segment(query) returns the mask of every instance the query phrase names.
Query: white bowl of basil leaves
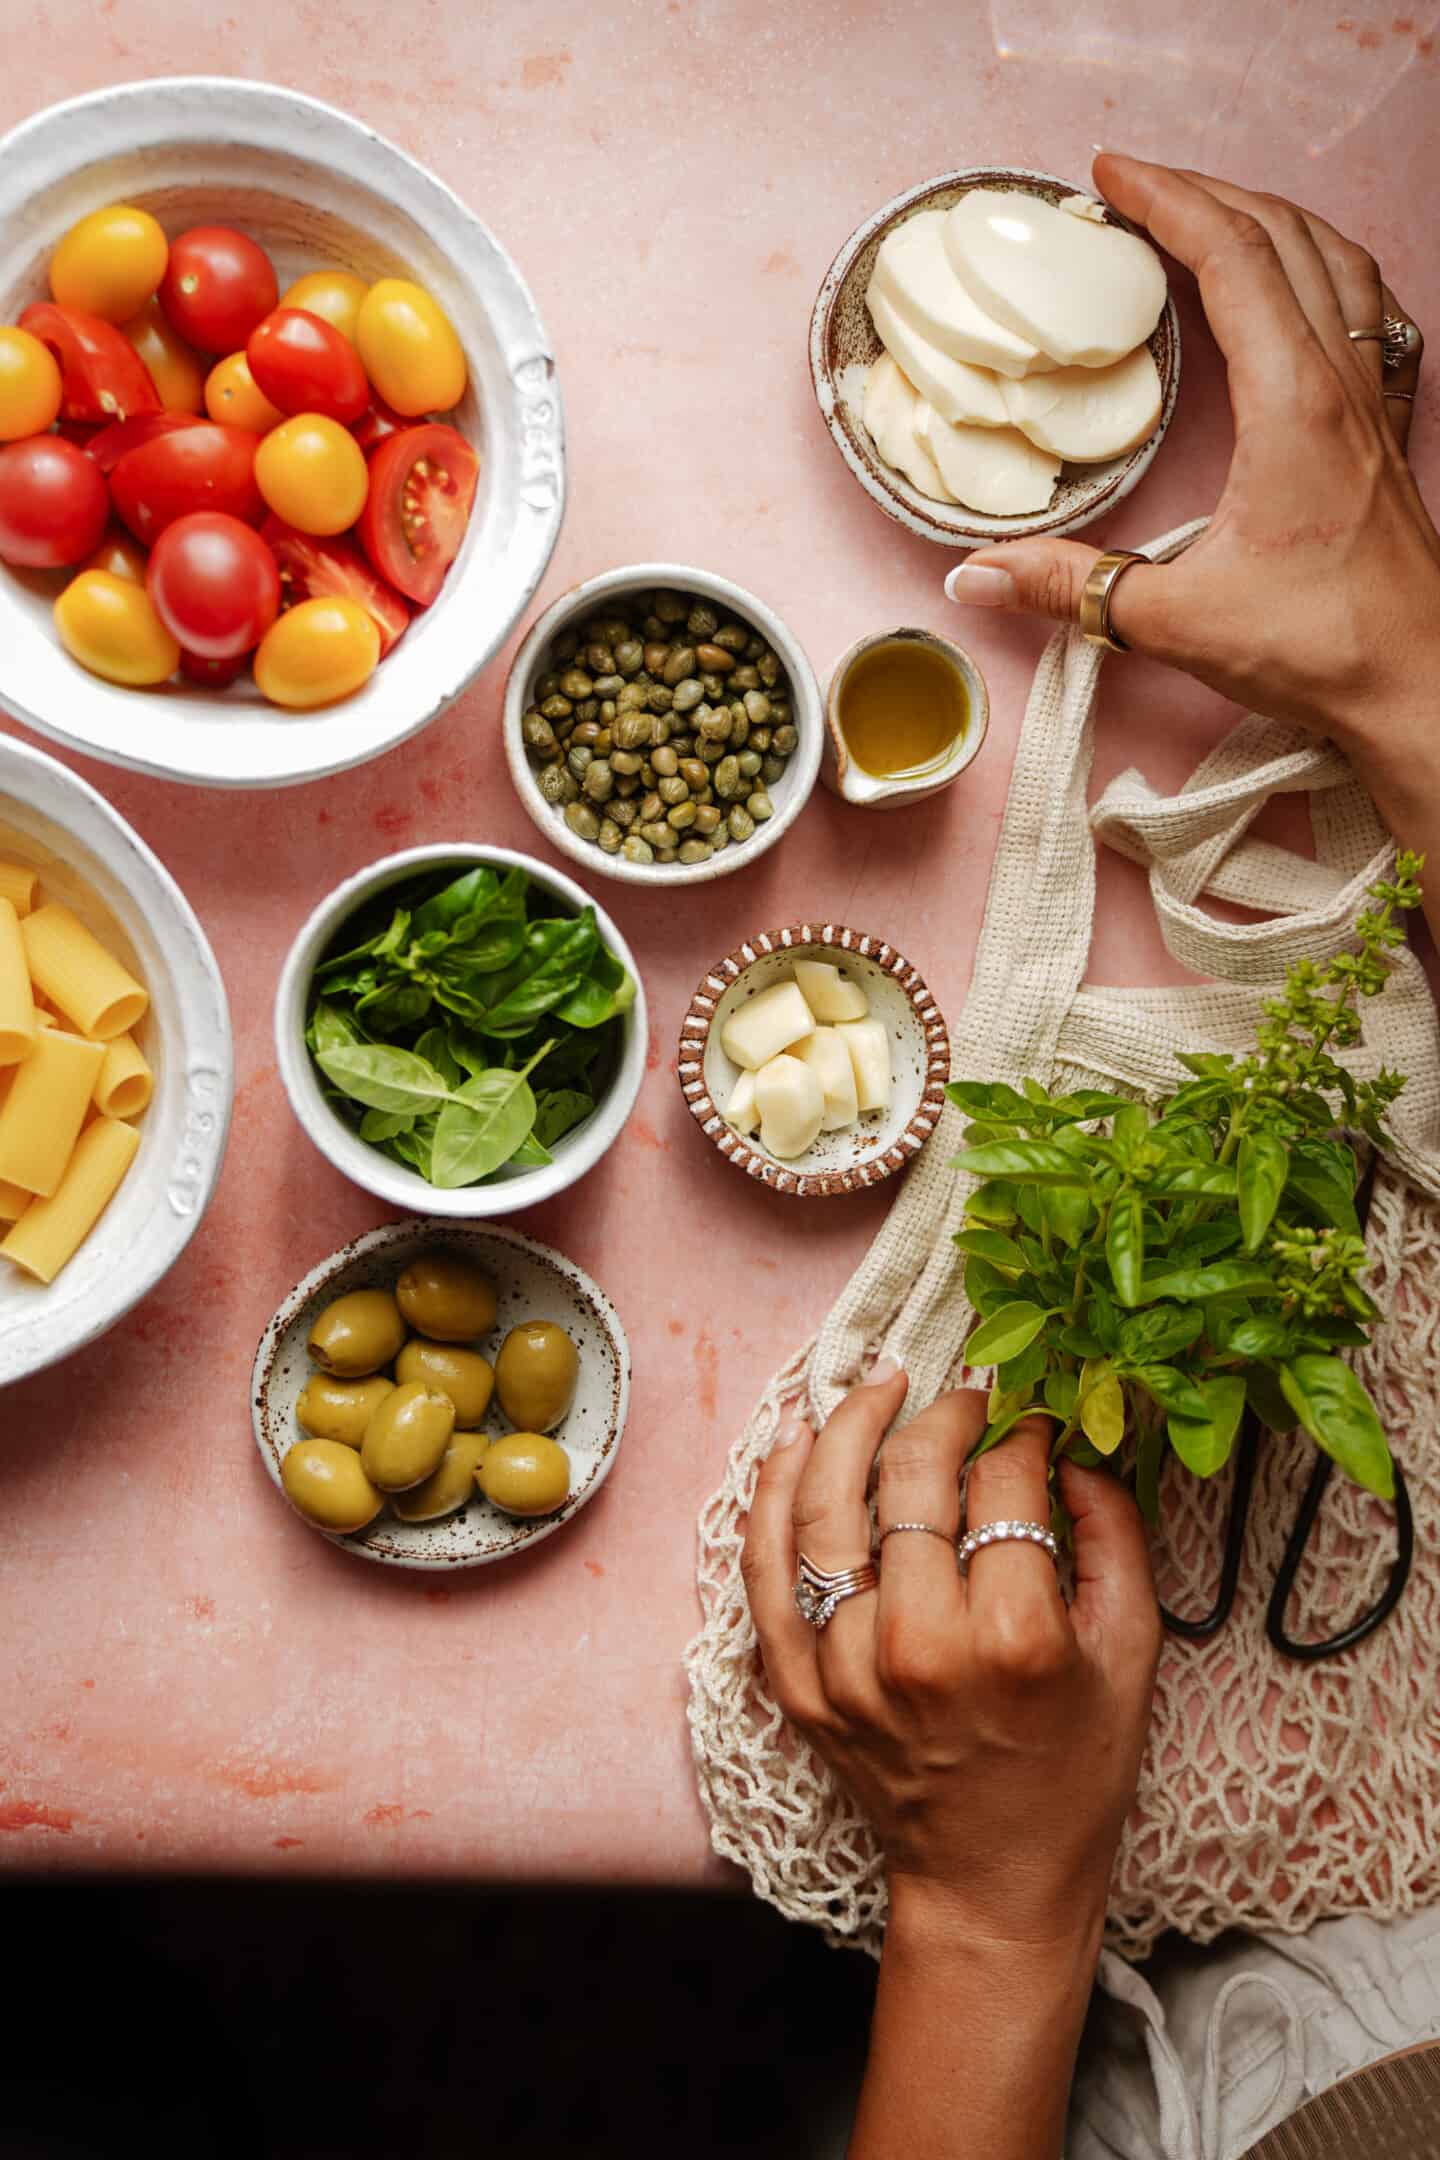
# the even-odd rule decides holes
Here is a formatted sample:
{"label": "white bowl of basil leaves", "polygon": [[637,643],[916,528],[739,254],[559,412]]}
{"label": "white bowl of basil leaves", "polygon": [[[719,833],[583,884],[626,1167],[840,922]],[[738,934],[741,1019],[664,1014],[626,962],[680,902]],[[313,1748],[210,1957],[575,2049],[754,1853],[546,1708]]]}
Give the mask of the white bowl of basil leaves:
{"label": "white bowl of basil leaves", "polygon": [[451,842],[390,855],[338,887],[312,913],[289,952],[276,996],[275,1029],[279,1067],[295,1114],[317,1148],[358,1185],[411,1212],[484,1218],[535,1205],[571,1185],[607,1151],[634,1105],[644,1071],[647,1042],[646,1004],[633,956],[613,921],[565,874],[513,851]]}

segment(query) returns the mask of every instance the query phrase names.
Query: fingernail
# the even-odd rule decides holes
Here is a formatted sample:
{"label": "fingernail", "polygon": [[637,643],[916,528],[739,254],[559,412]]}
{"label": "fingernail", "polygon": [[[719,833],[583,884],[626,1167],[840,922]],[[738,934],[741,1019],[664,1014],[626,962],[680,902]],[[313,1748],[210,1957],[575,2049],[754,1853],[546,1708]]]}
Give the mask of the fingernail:
{"label": "fingernail", "polygon": [[952,570],[945,579],[944,589],[949,598],[959,603],[981,607],[1002,608],[1015,605],[1019,594],[1014,580],[1006,570],[996,567],[964,563]]}
{"label": "fingernail", "polygon": [[799,1440],[805,1428],[805,1421],[797,1406],[790,1406],[783,1414],[773,1446],[773,1451],[777,1452],[789,1447]]}
{"label": "fingernail", "polygon": [[901,1368],[898,1360],[887,1353],[879,1358],[864,1376],[859,1384],[863,1386],[875,1386],[885,1383],[899,1374]]}

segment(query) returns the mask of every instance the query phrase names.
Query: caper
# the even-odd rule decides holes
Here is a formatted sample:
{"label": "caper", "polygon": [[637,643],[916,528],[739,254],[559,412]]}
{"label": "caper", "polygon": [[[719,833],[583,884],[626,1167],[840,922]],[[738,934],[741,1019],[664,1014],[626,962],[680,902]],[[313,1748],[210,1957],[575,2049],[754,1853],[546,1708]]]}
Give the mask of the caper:
{"label": "caper", "polygon": [[730,679],[729,688],[743,694],[759,688],[760,678],[757,669],[749,664],[736,668]]}
{"label": "caper", "polygon": [[[642,785],[641,777],[637,774],[625,774],[616,780],[616,798],[622,799],[635,794]],[[612,814],[615,802],[612,801]],[[626,753],[616,753],[622,756]]]}
{"label": "caper", "polygon": [[329,1304],[313,1324],[308,1341],[309,1356],[325,1371],[346,1379],[367,1376],[392,1360],[404,1342],[405,1326],[394,1294],[379,1288],[352,1291]]}
{"label": "caper", "polygon": [[642,651],[643,667],[652,675],[659,675],[662,671],[669,654],[669,645],[658,640],[654,640],[645,644]]}
{"label": "caper", "polygon": [[742,793],[742,779],[739,760],[733,755],[727,755],[716,765],[713,775],[714,794],[727,801],[738,796]]}
{"label": "caper", "polygon": [[678,851],[674,846],[657,849],[655,859],[658,863],[667,864],[677,859]]}
{"label": "caper", "polygon": [[359,1463],[372,1484],[384,1491],[403,1490],[428,1478],[439,1465],[454,1429],[455,1411],[450,1397],[432,1389],[422,1380],[399,1385],[377,1409],[366,1428]]}
{"label": "caper", "polygon": [[690,792],[689,782],[682,776],[678,774],[659,780],[657,791],[665,805],[676,805],[687,800]]}
{"label": "caper", "polygon": [[561,695],[555,694],[546,698],[540,706],[541,714],[552,722],[570,717],[573,710],[571,702]]}
{"label": "caper", "polygon": [[668,825],[659,821],[648,821],[640,826],[640,836],[652,846],[662,849],[669,845],[671,836]]}
{"label": "caper", "polygon": [[773,804],[769,795],[763,788],[752,793],[747,797],[745,808],[756,824],[766,822],[773,814]]}
{"label": "caper", "polygon": [[654,723],[650,713],[631,708],[617,716],[613,732],[618,747],[630,751],[649,744],[653,737]]}
{"label": "caper", "polygon": [[749,739],[750,745],[762,753],[768,752],[772,746],[772,732],[769,727],[761,726],[752,726]]}
{"label": "caper", "polygon": [[594,694],[594,683],[592,677],[579,667],[571,667],[561,678],[559,687],[562,694],[572,700],[586,700]]}
{"label": "caper", "polygon": [[583,780],[584,775],[593,756],[593,750],[589,745],[579,744],[571,747],[566,754],[566,761],[568,768],[577,780]]}
{"label": "caper", "polygon": [[664,682],[673,689],[693,674],[697,662],[693,646],[681,645],[673,649],[662,672]]}
{"label": "caper", "polygon": [[528,748],[548,758],[556,756],[558,747],[554,731],[550,723],[538,709],[532,708],[523,715],[521,727],[522,739]]}
{"label": "caper", "polygon": [[598,641],[587,645],[584,656],[585,662],[594,675],[606,675],[616,672],[614,656],[607,645]]}
{"label": "caper", "polygon": [[630,833],[625,839],[621,852],[624,859],[629,862],[639,864],[649,864],[654,860],[653,851],[647,842],[636,833]]}
{"label": "caper", "polygon": [[572,748],[585,747],[593,749],[601,732],[598,722],[592,719],[578,724],[571,730],[570,741]]}
{"label": "caper", "polygon": [[766,754],[762,762],[761,776],[767,787],[776,784],[783,775],[785,768],[785,760],[773,752]]}
{"label": "caper", "polygon": [[716,830],[721,820],[721,813],[718,807],[710,803],[696,807],[695,830],[702,835],[708,836]]}
{"label": "caper", "polygon": [[574,657],[579,647],[580,640],[577,632],[572,629],[563,632],[556,638],[553,649],[553,657],[563,663]]}
{"label": "caper", "polygon": [[703,671],[715,674],[728,674],[736,665],[734,654],[715,642],[708,642],[697,645],[697,659]]}
{"label": "caper", "polygon": [[703,709],[699,721],[699,731],[707,739],[717,741],[729,741],[732,731],[732,722],[730,713],[724,706]]}
{"label": "caper", "polygon": [[[647,695],[647,705],[651,713],[659,717],[667,715],[672,711],[674,702],[674,693],[668,686],[661,683],[651,683]],[[657,732],[655,740],[664,739]]]}
{"label": "caper", "polygon": [[650,761],[656,774],[662,777],[673,777],[678,769],[677,755],[673,747],[663,746],[654,750]]}
{"label": "caper", "polygon": [[600,702],[597,715],[602,727],[611,727],[616,719],[618,709],[614,698],[608,698]]}
{"label": "caper", "polygon": [[696,821],[696,806],[687,800],[676,804],[667,812],[667,822],[673,830],[679,832],[687,830]]}
{"label": "caper", "polygon": [[[634,821],[637,815],[637,806],[633,800],[617,799],[610,806],[610,820],[623,830],[628,828]],[[627,782],[623,780],[619,783],[617,794],[622,794]]]}
{"label": "caper", "polygon": [[614,854],[619,851],[623,836],[620,827],[608,816],[601,822],[597,835],[597,843],[605,853]]}
{"label": "caper", "polygon": [[600,821],[595,811],[585,802],[576,801],[568,804],[563,812],[566,826],[581,839],[592,841],[598,839]]}
{"label": "caper", "polygon": [[754,818],[745,807],[736,804],[729,811],[727,823],[731,838],[738,843],[746,841],[753,835],[755,828]]}
{"label": "caper", "polygon": [[750,723],[742,702],[737,700],[729,707],[731,722],[730,741],[732,747],[738,749],[744,746],[748,740],[750,732]]}
{"label": "caper", "polygon": [[674,692],[673,711],[677,713],[688,713],[701,704],[704,694],[701,684],[693,677],[688,677],[679,682]]}
{"label": "caper", "polygon": [[642,823],[654,820],[660,817],[665,806],[657,790],[652,790],[644,795],[639,806],[639,815]]}
{"label": "caper", "polygon": [[772,730],[772,749],[783,757],[787,757],[796,749],[798,742],[798,730],[788,722]]}
{"label": "caper", "polygon": [[614,651],[615,668],[624,676],[634,675],[644,664],[643,647],[639,641],[628,636],[615,644]]}
{"label": "caper", "polygon": [[317,1528],[346,1535],[365,1527],[384,1506],[384,1496],[371,1482],[355,1449],[334,1440],[305,1438],[290,1447],[281,1465],[281,1483],[286,1496],[299,1513]]}
{"label": "caper", "polygon": [[643,761],[638,753],[630,750],[617,749],[611,753],[609,764],[616,777],[631,777],[641,774],[643,767]]}
{"label": "caper", "polygon": [[727,623],[715,633],[713,643],[731,654],[733,663],[734,656],[744,650],[748,634],[742,627],[734,623]]}
{"label": "caper", "polygon": [[689,635],[698,640],[707,640],[713,637],[719,626],[719,618],[713,607],[706,602],[698,602],[691,607],[686,619],[686,628]]}
{"label": "caper", "polygon": [[768,689],[773,689],[781,679],[782,670],[777,656],[772,652],[766,651],[756,661],[756,670],[761,683]]}
{"label": "caper", "polygon": [[578,722],[595,721],[601,718],[601,701],[593,697],[576,703],[574,718]]}
{"label": "caper", "polygon": [[763,762],[760,753],[746,749],[737,759],[738,772],[746,778],[753,778],[762,773]]}
{"label": "caper", "polygon": [[623,679],[619,673],[596,677],[594,684],[594,693],[600,700],[614,700],[623,686]]}
{"label": "caper", "polygon": [[574,799],[578,791],[574,778],[563,764],[555,763],[546,766],[537,777],[538,788],[545,800],[552,805],[558,806]]}
{"label": "caper", "polygon": [[747,637],[744,650],[747,659],[757,662],[767,649],[765,642],[758,634],[754,633]]}
{"label": "caper", "polygon": [[596,758],[587,769],[582,784],[583,793],[593,802],[607,802],[614,791],[615,776],[607,760]]}
{"label": "caper", "polygon": [[690,789],[694,791],[703,788],[707,783],[709,776],[708,768],[701,758],[687,757],[680,762],[678,770]]}
{"label": "caper", "polygon": [[607,727],[602,726],[593,746],[595,752],[598,757],[608,757],[613,747],[613,738],[612,731]]}
{"label": "caper", "polygon": [[648,686],[632,681],[624,684],[615,701],[617,715],[632,711],[645,711],[647,704]]}
{"label": "caper", "polygon": [[656,592],[654,603],[654,614],[664,623],[668,625],[682,621],[687,613],[686,603],[672,592]]}

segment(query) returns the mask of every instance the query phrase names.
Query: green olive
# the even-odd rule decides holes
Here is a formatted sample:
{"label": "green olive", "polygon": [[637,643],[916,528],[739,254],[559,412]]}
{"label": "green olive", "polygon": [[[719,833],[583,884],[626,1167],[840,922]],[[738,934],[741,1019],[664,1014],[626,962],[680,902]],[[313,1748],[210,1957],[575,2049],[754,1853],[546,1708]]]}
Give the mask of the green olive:
{"label": "green olive", "polygon": [[306,1438],[294,1444],[285,1456],[281,1470],[282,1486],[289,1501],[306,1520],[322,1530],[346,1534],[358,1530],[373,1520],[384,1504],[384,1497],[369,1480],[354,1449],[332,1439]]}
{"label": "green olive", "polygon": [[416,1337],[407,1342],[396,1361],[396,1378],[402,1383],[422,1382],[433,1390],[449,1397],[454,1407],[456,1431],[466,1431],[478,1427],[484,1419],[494,1388],[494,1372],[489,1362],[480,1353]]}
{"label": "green olive", "polygon": [[448,1397],[431,1391],[422,1381],[396,1387],[376,1409],[364,1432],[360,1461],[366,1476],[385,1492],[404,1490],[429,1478],[441,1462],[454,1428],[454,1408]]}
{"label": "green olive", "polygon": [[486,1435],[474,1432],[457,1432],[448,1444],[438,1468],[418,1486],[394,1496],[392,1504],[396,1515],[406,1522],[426,1522],[451,1513],[463,1505],[474,1491],[477,1468],[489,1445]]}
{"label": "green olive", "polygon": [[509,1514],[527,1517],[551,1514],[562,1505],[569,1493],[570,1465],[565,1450],[553,1440],[536,1432],[520,1431],[500,1439],[485,1451],[476,1473],[476,1483],[484,1496]]}
{"label": "green olive", "polygon": [[364,1380],[341,1380],[322,1373],[311,1374],[296,1402],[296,1418],[306,1435],[339,1442],[358,1451],[367,1425],[376,1408],[393,1389],[394,1382],[378,1375]]}
{"label": "green olive", "polygon": [[311,1357],[325,1371],[343,1378],[356,1378],[371,1374],[393,1359],[405,1341],[405,1329],[395,1297],[387,1290],[369,1289],[351,1292],[326,1307],[311,1329],[308,1346]]}
{"label": "green olive", "polygon": [[531,1320],[520,1323],[507,1334],[496,1361],[495,1376],[500,1405],[511,1425],[530,1433],[550,1431],[566,1415],[574,1399],[579,1366],[577,1348],[563,1329],[549,1321]]}
{"label": "green olive", "polygon": [[414,1331],[440,1342],[466,1342],[489,1332],[496,1320],[497,1302],[494,1286],[480,1270],[442,1251],[424,1253],[406,1266],[394,1288],[400,1310]]}

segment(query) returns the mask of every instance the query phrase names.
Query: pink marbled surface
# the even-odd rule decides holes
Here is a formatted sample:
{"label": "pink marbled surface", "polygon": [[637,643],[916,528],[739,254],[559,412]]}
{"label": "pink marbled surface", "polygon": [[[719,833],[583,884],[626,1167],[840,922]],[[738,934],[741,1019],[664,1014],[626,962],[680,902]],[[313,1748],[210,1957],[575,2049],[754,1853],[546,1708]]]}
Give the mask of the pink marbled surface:
{"label": "pink marbled surface", "polygon": [[[1440,276],[1427,217],[1439,183],[1437,8],[1346,14],[1341,0],[1194,7],[1177,0],[992,0],[990,7],[735,0],[382,8],[369,0],[262,0],[213,19],[174,0],[105,0],[96,8],[0,0],[0,128],[61,96],[152,73],[235,72],[291,84],[349,108],[434,167],[489,221],[520,262],[556,344],[570,428],[570,513],[541,601],[584,574],[637,558],[691,559],[735,575],[784,613],[821,671],[859,634],[905,619],[966,637],[992,685],[991,742],[963,786],[907,818],[865,817],[820,794],[783,846],[749,872],[665,899],[602,887],[642,962],[654,1020],[652,1071],[624,1139],[590,1179],[522,1224],[592,1269],[622,1310],[636,1354],[635,1407],[618,1470],[592,1508],[533,1556],[439,1586],[367,1569],[317,1540],[277,1502],[250,1442],[245,1377],[264,1320],[301,1271],[382,1213],[316,1157],[291,1120],[273,1065],[268,1012],[279,960],[304,913],[338,879],[399,844],[468,835],[532,850],[538,839],[510,792],[496,739],[507,652],[425,736],[365,771],[271,797],[209,796],[81,764],[178,875],[214,940],[237,1018],[237,1116],[219,1196],[181,1267],[110,1338],[0,1402],[0,1626],[9,1674],[0,1719],[0,1856],[12,1866],[301,1870],[679,1882],[717,1880],[689,1770],[679,1655],[695,1624],[693,1520],[760,1383],[816,1322],[880,1223],[889,1193],[799,1208],[740,1181],[694,1130],[670,1071],[670,1040],[701,968],[748,932],[805,910],[881,930],[917,961],[954,1021],[963,1000],[1017,725],[1042,630],[958,615],[939,591],[948,558],[883,520],[848,478],[813,409],[804,350],[811,297],[836,246],[879,200],[939,169],[991,159],[1084,174],[1096,139],[1297,195],[1367,242],[1421,322],[1440,320]],[[1186,374],[1172,438],[1107,537],[1133,544],[1212,503],[1229,446],[1225,394],[1192,301],[1182,294]],[[1108,671],[1098,777],[1136,760],[1160,783],[1177,783],[1225,718],[1209,697],[1136,660]],[[1107,864],[1093,969],[1097,981],[1156,980],[1167,971],[1135,872]],[[1434,484],[1438,430],[1422,405],[1413,450]]]}

